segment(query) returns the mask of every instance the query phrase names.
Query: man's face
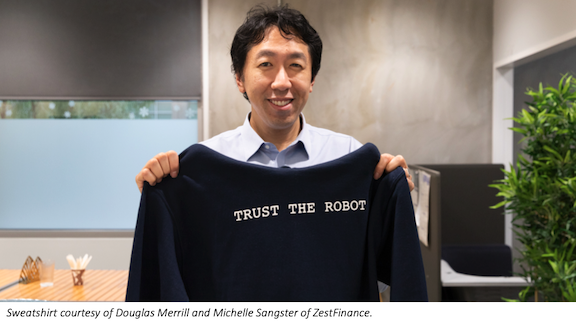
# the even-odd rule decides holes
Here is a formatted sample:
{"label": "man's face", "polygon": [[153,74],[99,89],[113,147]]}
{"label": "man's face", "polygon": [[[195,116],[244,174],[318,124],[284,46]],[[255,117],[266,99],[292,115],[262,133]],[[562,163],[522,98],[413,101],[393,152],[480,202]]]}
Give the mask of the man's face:
{"label": "man's face", "polygon": [[252,47],[247,54],[242,78],[236,75],[236,82],[241,93],[246,92],[252,106],[251,124],[257,133],[261,135],[278,131],[300,131],[299,116],[305,105],[314,83],[311,79],[311,60],[308,50],[308,46],[300,39],[291,35],[286,39],[280,33],[278,28],[274,26],[268,29],[262,42]]}

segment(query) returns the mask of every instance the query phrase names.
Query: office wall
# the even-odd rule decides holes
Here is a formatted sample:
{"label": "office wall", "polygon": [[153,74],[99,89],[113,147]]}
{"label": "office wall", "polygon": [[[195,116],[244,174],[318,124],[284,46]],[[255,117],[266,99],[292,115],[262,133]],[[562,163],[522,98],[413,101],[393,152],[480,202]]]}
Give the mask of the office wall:
{"label": "office wall", "polygon": [[[302,11],[322,37],[324,45],[322,66],[304,112],[310,124],[352,135],[362,142],[374,142],[381,151],[404,155],[410,163],[491,163],[492,1],[478,0],[434,0],[372,1],[368,0],[346,1],[317,0],[313,1],[285,0],[291,7]],[[240,4],[231,1],[215,0],[210,2],[210,136],[240,125],[250,108],[236,88],[230,69],[229,47],[236,28],[243,21],[245,13],[256,1],[244,1]],[[278,1],[267,1],[273,5]]]}
{"label": "office wall", "polygon": [[499,62],[523,53],[534,51],[544,44],[568,34],[576,32],[576,21],[573,17],[576,10],[576,1],[570,0],[556,0],[552,1],[542,0],[494,0],[494,36],[493,40],[494,54],[494,62]]}

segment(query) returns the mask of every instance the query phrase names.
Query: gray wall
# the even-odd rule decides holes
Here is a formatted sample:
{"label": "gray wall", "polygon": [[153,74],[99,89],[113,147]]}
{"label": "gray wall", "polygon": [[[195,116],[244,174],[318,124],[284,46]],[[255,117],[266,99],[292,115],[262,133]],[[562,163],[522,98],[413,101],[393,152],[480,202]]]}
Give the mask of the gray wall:
{"label": "gray wall", "polygon": [[574,38],[576,31],[576,20],[573,15],[576,10],[576,0],[494,0],[494,17],[493,58],[498,67],[502,63],[510,63],[527,57]]}
{"label": "gray wall", "polygon": [[[324,45],[322,66],[304,112],[308,122],[317,126],[352,135],[362,142],[373,142],[384,152],[403,155],[411,163],[491,163],[492,1],[478,0],[433,0],[371,1],[289,0],[283,2],[303,12],[322,38]],[[211,0],[209,4],[210,80],[210,137],[241,124],[250,107],[237,90],[230,69],[229,47],[235,31],[243,20],[247,9],[261,1],[240,1]],[[268,1],[272,6],[278,1]]]}

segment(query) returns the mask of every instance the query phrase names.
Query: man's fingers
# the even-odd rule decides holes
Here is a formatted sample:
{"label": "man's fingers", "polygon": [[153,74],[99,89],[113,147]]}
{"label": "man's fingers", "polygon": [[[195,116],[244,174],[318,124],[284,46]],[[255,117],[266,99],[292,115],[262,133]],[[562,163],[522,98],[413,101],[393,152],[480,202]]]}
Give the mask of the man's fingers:
{"label": "man's fingers", "polygon": [[386,167],[386,172],[391,172],[400,166],[401,167],[406,170],[407,170],[408,167],[406,162],[402,155],[398,155],[393,157]]}
{"label": "man's fingers", "polygon": [[135,180],[139,189],[141,193],[143,189],[143,185],[144,181],[148,182],[150,185],[154,186],[156,183],[156,176],[147,168],[143,168],[141,172],[136,176]]}
{"label": "man's fingers", "polygon": [[156,182],[158,178],[159,179],[160,179],[164,177],[164,173],[161,166],[159,162],[156,158],[152,158],[154,159],[149,160],[145,167],[151,171],[155,177],[154,181]]}
{"label": "man's fingers", "polygon": [[382,153],[380,160],[375,169],[374,174],[374,179],[376,180],[380,178],[383,174],[386,169],[386,168],[389,163],[394,157],[390,154],[384,153],[383,155]]}
{"label": "man's fingers", "polygon": [[144,181],[142,177],[142,173],[141,172],[136,176],[135,180],[137,184],[138,188],[140,192],[141,193],[142,193],[143,187],[143,183]]}
{"label": "man's fingers", "polygon": [[[179,163],[178,154],[174,151],[170,151],[165,153],[160,153],[154,157],[158,162],[161,168],[162,172],[161,178],[163,178],[170,174],[173,179],[178,175],[179,167]],[[158,178],[159,182],[162,180]]]}
{"label": "man's fingers", "polygon": [[143,180],[147,182],[151,185],[154,186],[157,182],[157,177],[150,171],[151,170],[146,168],[141,171],[141,172]]}
{"label": "man's fingers", "polygon": [[140,192],[142,192],[144,180],[153,186],[161,182],[163,178],[170,174],[174,178],[178,175],[179,169],[179,161],[178,154],[174,151],[169,151],[165,153],[160,153],[146,163],[144,167],[136,177],[135,179]]}
{"label": "man's fingers", "polygon": [[415,187],[415,186],[412,180],[408,180],[409,190],[412,191]]}
{"label": "man's fingers", "polygon": [[402,167],[404,170],[406,177],[410,190],[411,192],[414,188],[414,183],[413,183],[411,174],[409,173],[408,166],[403,156],[399,155],[395,156],[391,160],[386,167],[386,172],[390,172],[394,170],[398,167]]}
{"label": "man's fingers", "polygon": [[162,174],[162,178],[169,174],[170,174],[170,163],[168,157],[166,153],[159,153],[159,154],[155,156],[155,158],[158,162],[161,168]]}
{"label": "man's fingers", "polygon": [[408,166],[403,156],[399,155],[395,156],[385,153],[381,155],[380,160],[375,169],[374,174],[374,179],[379,179],[384,173],[384,172],[388,173],[394,171],[397,167],[401,167],[404,169],[409,186],[411,192],[414,188],[414,184],[411,176],[408,170]]}
{"label": "man's fingers", "polygon": [[173,151],[168,151],[166,154],[169,161],[170,166],[169,171],[172,178],[173,178],[177,177],[179,170],[179,160],[178,155],[175,151],[171,150]]}
{"label": "man's fingers", "polygon": [[404,168],[404,169],[406,176],[407,181],[409,186],[410,191],[412,191],[413,190],[415,186],[413,182],[413,180],[408,168]]}

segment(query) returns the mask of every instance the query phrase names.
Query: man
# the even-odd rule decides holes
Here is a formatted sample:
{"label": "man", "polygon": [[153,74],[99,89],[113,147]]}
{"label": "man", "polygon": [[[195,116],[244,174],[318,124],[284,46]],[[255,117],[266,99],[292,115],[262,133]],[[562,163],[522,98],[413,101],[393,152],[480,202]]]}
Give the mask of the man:
{"label": "man", "polygon": [[[251,110],[242,126],[200,143],[222,154],[237,160],[273,167],[307,167],[336,159],[359,148],[362,144],[350,136],[315,127],[306,123],[302,111],[313,88],[316,76],[320,68],[322,44],[319,36],[301,13],[285,6],[272,9],[257,7],[248,12],[245,22],[239,27],[234,38],[231,49],[233,68],[238,89],[251,104]],[[169,174],[174,178],[179,172],[179,162],[177,153],[172,151],[157,155],[148,162],[135,178],[141,192],[144,180],[153,186]],[[380,161],[374,171],[374,179],[380,178],[384,172],[389,172],[400,166],[404,168],[410,189],[414,187],[406,162],[402,156],[394,156],[385,153],[381,155]]]}
{"label": "man", "polygon": [[[211,149],[236,160],[272,167],[288,167],[295,168],[311,166],[337,159],[361,147],[362,144],[350,136],[315,127],[306,123],[302,112],[315,83],[315,78],[320,68],[322,44],[319,36],[300,12],[283,6],[272,9],[257,7],[248,12],[245,22],[238,28],[231,47],[231,54],[236,82],[238,89],[251,104],[251,111],[247,116],[243,125],[235,129],[223,133],[201,143]],[[169,174],[174,178],[179,174],[179,158],[176,152],[170,151],[165,153],[160,153],[150,160],[135,178],[141,192],[145,180],[153,186]],[[374,179],[378,179],[386,172],[391,172],[401,165],[404,169],[410,190],[414,187],[404,157],[382,154],[373,174]]]}

